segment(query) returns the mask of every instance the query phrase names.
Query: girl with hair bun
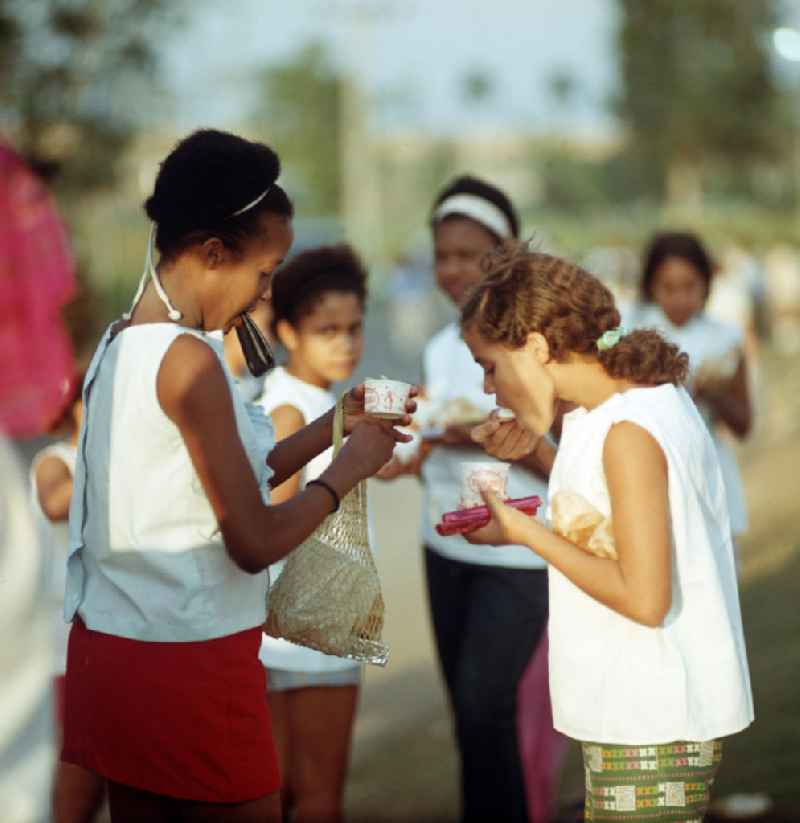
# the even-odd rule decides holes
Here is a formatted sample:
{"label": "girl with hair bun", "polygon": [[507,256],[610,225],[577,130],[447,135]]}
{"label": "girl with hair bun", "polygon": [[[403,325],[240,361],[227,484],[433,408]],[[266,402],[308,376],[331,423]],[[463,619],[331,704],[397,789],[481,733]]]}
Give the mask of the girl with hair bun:
{"label": "girl with hair bun", "polygon": [[[581,742],[586,773],[586,820],[701,820],[709,803],[709,791],[721,758],[721,738],[742,730],[754,720],[725,491],[714,445],[683,383],[688,371],[688,357],[653,331],[625,331],[610,293],[596,278],[569,262],[520,247],[509,247],[488,263],[485,277],[461,310],[463,335],[485,376],[485,390],[515,412],[516,421],[499,423],[497,429],[522,430],[520,451],[525,452],[550,426],[558,398],[579,407],[564,417],[562,435],[548,485],[551,503],[561,491],[580,495],[610,523],[617,559],[595,555],[487,494],[493,520],[467,537],[476,544],[522,544],[548,563],[550,596],[550,680],[555,728]],[[491,451],[498,432],[483,441]]]}
{"label": "girl with hair bun", "polygon": [[[65,617],[71,624],[67,663],[63,758],[107,779],[112,823],[172,820],[258,822],[281,820],[279,773],[258,649],[266,616],[267,568],[303,541],[337,507],[340,498],[386,463],[396,442],[407,439],[385,421],[370,420],[363,413],[363,386],[351,391],[344,403],[347,443],[319,478],[285,504],[268,504],[269,488],[278,486],[331,446],[333,414],[324,414],[278,444],[266,444],[239,393],[225,364],[220,330],[248,328],[249,362],[259,372],[269,359],[266,348],[253,333],[246,313],[263,299],[273,273],[292,243],[292,205],[278,182],[279,160],[271,148],[227,133],[204,129],[182,140],[164,161],[145,209],[154,223],[145,271],[131,310],[106,330],[87,372],[83,390],[84,416],[78,443],[71,510]],[[152,260],[153,246],[161,252],[157,267]]]}

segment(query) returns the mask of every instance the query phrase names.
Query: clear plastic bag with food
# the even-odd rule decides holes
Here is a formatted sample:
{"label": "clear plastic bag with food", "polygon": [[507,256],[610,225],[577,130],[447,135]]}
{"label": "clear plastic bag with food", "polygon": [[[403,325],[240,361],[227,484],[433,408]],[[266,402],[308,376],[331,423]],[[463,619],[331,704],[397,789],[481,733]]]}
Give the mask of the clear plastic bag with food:
{"label": "clear plastic bag with food", "polygon": [[551,524],[554,531],[579,547],[596,556],[614,559],[618,559],[611,520],[605,516],[580,494],[569,490],[562,490],[555,493],[550,500]]}

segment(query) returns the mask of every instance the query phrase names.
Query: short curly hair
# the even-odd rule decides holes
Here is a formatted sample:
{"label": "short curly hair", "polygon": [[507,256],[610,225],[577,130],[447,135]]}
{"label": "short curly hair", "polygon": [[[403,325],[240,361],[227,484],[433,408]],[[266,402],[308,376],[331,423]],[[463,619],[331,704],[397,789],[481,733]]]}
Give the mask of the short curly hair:
{"label": "short curly hair", "polygon": [[361,259],[348,244],[339,244],[314,248],[300,253],[280,268],[274,277],[272,285],[272,329],[275,334],[278,323],[284,320],[295,326],[301,318],[312,311],[324,293],[333,292],[354,293],[363,306],[368,294],[367,286],[368,274]]}
{"label": "short curly hair", "polygon": [[688,356],[652,330],[637,330],[627,333],[611,348],[601,351],[596,343],[603,334],[620,326],[620,316],[611,293],[599,280],[580,267],[561,258],[530,250],[527,243],[507,243],[485,259],[483,279],[473,290],[462,310],[462,327],[476,329],[485,340],[521,349],[532,332],[539,332],[546,339],[553,359],[563,362],[570,353],[595,356],[610,376],[646,385],[679,384],[685,381],[688,370]]}

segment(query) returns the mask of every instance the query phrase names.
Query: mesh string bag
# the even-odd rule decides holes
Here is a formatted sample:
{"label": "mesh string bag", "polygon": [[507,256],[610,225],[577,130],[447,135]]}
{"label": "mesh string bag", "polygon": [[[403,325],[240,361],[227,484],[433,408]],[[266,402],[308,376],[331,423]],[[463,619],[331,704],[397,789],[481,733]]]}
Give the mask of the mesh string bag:
{"label": "mesh string bag", "polygon": [[[388,660],[389,648],[381,639],[384,617],[384,605],[378,573],[369,544],[366,482],[362,481],[342,499],[339,509],[327,517],[314,532],[289,555],[285,566],[269,594],[269,607],[265,630],[267,634],[329,654],[384,666]],[[335,408],[333,432],[334,458],[341,448],[343,436],[343,397]]]}

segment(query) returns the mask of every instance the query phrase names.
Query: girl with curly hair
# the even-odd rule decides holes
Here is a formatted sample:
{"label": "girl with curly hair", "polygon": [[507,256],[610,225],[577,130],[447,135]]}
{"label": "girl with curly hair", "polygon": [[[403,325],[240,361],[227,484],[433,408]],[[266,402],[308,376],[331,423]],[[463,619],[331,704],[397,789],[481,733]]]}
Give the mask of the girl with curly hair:
{"label": "girl with curly hair", "polygon": [[509,247],[487,264],[486,275],[462,308],[462,334],[485,375],[484,389],[516,414],[515,422],[492,421],[480,434],[490,451],[495,440],[514,438],[523,454],[550,428],[558,398],[578,406],[564,417],[561,441],[548,485],[551,503],[562,490],[581,495],[610,522],[618,559],[596,556],[488,494],[491,523],[467,536],[474,544],[524,544],[548,563],[550,599],[550,680],[555,728],[582,744],[586,777],[586,820],[700,821],[721,756],[721,738],[746,728],[754,717],[724,485],[714,444],[683,383],[687,375],[688,357],[652,330],[625,331],[611,293],[593,276],[567,261],[520,247]]}

